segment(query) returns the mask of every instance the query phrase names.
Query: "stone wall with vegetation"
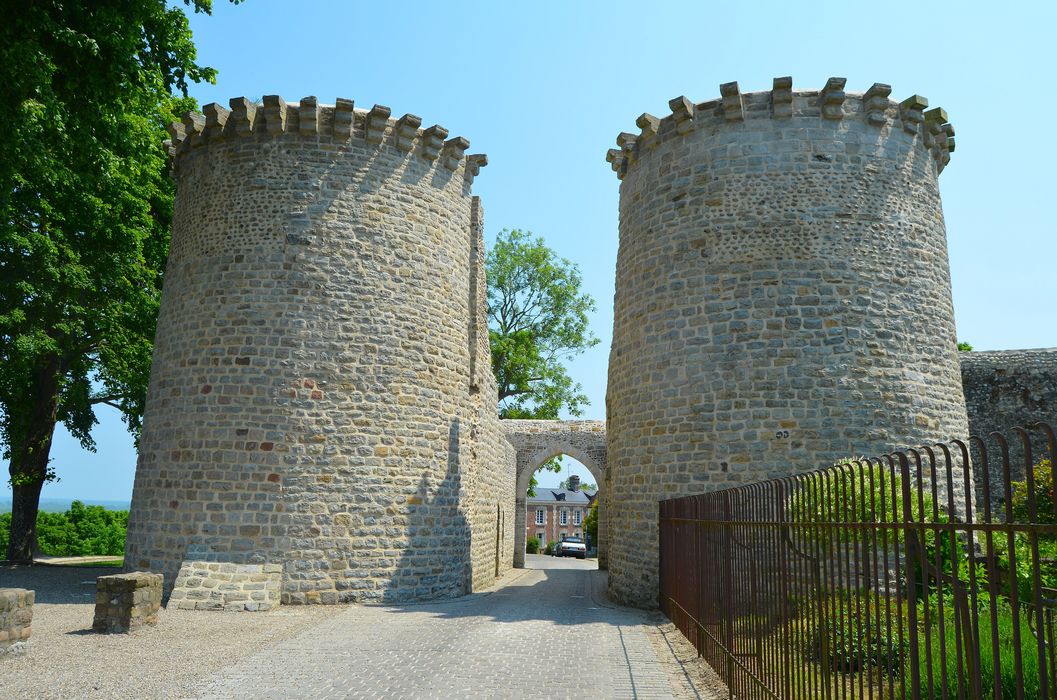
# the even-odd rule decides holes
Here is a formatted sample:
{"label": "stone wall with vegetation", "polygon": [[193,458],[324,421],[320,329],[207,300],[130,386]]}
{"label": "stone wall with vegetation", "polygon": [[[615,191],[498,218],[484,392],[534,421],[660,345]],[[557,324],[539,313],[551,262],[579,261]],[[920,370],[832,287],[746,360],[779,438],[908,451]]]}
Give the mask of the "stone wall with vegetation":
{"label": "stone wall with vegetation", "polygon": [[887,85],[876,84],[862,94],[844,93],[845,79],[832,77],[821,90],[792,90],[792,78],[777,78],[772,91],[742,94],[735,82],[720,86],[721,98],[696,104],[682,96],[671,101],[672,114],[661,119],[645,114],[637,119],[638,133],[622,133],[608,158],[620,178],[620,237],[607,403],[609,441],[610,593],[617,601],[655,607],[657,591],[658,500],[814,469],[846,457],[967,434],[957,355],[948,258],[938,179],[955,144],[944,110],[930,109],[920,95],[894,103]]}
{"label": "stone wall with vegetation", "polygon": [[487,330],[479,312],[484,299],[479,208],[470,187],[485,157],[465,154],[469,142],[410,114],[394,120],[386,107],[357,110],[349,99],[322,106],[311,96],[294,105],[269,95],[261,105],[242,98],[189,115],[172,129],[177,192],[172,236],[126,546],[126,566],[164,572],[171,587],[188,547],[204,547],[219,560],[242,565],[283,564],[282,602],[317,603],[457,596],[491,582],[511,557],[496,561],[496,541],[505,553],[512,542],[513,456],[497,423],[495,386],[488,383]]}
{"label": "stone wall with vegetation", "polygon": [[[1057,348],[964,352],[959,354],[962,381],[967,407],[970,434],[986,439],[989,452],[986,464],[994,472],[990,482],[1001,484],[1002,460],[999,445],[988,437],[993,431],[1006,434],[1010,457],[1011,477],[1015,481],[1025,479],[1022,441],[1010,429],[1016,427],[1025,427],[1037,421],[1045,422],[1057,429]],[[974,443],[974,467],[978,473],[984,463]],[[1001,501],[1001,494],[991,494],[995,505]],[[1032,431],[1032,439],[1039,440],[1038,431]]]}

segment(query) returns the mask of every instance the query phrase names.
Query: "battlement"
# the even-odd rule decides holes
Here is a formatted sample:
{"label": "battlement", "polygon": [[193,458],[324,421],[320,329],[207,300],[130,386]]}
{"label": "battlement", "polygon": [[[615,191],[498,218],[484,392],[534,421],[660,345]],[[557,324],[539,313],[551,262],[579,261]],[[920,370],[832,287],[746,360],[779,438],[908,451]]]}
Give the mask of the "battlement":
{"label": "battlement", "polygon": [[928,100],[916,94],[898,103],[890,99],[891,87],[877,82],[863,93],[849,93],[844,90],[846,78],[830,77],[821,90],[793,91],[791,76],[774,78],[772,91],[741,93],[737,81],[720,85],[721,98],[695,104],[683,95],[669,101],[670,115],[663,117],[643,114],[636,121],[640,134],[623,132],[617,136],[617,148],[608,150],[606,159],[621,180],[641,153],[671,139],[679,138],[698,129],[751,128],[753,121],[768,119],[817,118],[824,121],[859,119],[881,130],[899,128],[922,143],[932,156],[939,174],[946,167],[955,148],[954,130],[942,108],[928,109]]}
{"label": "battlement", "polygon": [[279,136],[285,134],[296,134],[303,137],[328,136],[341,143],[357,139],[373,145],[389,147],[413,154],[454,173],[464,163],[463,174],[471,182],[488,160],[483,154],[465,154],[471,143],[461,136],[448,138],[449,130],[436,124],[422,129],[423,118],[410,114],[394,119],[388,106],[375,105],[369,110],[356,109],[352,100],[339,97],[333,105],[319,104],[315,96],[304,97],[297,103],[288,103],[279,95],[267,95],[258,103],[243,97],[231,98],[228,109],[217,103],[206,104],[200,113],[188,113],[168,126],[171,139],[165,143],[175,164],[181,155],[215,142],[252,135]]}

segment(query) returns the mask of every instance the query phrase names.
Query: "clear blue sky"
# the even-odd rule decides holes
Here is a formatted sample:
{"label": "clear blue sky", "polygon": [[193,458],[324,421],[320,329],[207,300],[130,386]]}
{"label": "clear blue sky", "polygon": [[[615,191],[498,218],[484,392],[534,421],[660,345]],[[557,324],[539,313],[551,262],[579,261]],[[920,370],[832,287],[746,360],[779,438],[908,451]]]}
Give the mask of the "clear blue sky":
{"label": "clear blue sky", "polygon": [[[950,250],[959,337],[981,350],[1057,346],[1057,261],[1052,210],[1057,143],[1047,126],[1057,115],[1055,91],[1057,4],[1051,2],[883,4],[859,2],[618,2],[450,3],[248,0],[238,7],[216,0],[214,16],[191,19],[201,62],[220,69],[217,86],[196,86],[191,93],[202,103],[277,93],[292,101],[311,94],[330,104],[338,96],[354,99],[359,107],[390,105],[395,117],[409,111],[471,140],[471,151],[488,153],[490,164],[475,181],[474,189],[484,200],[488,240],[504,227],[529,229],[582,268],[587,290],[599,302],[592,329],[603,341],[570,367],[592,400],[584,417],[603,419],[616,252],[618,181],[603,158],[619,131],[634,130],[634,119],[644,111],[665,116],[669,98],[684,94],[696,102],[718,97],[718,84],[737,79],[743,91],[769,90],[773,76],[793,75],[795,89],[820,88],[830,76],[848,77],[848,91],[863,91],[875,82],[892,84],[894,100],[916,93],[947,109],[957,132],[957,151],[940,179]],[[63,433],[52,451],[61,481],[45,487],[45,497],[120,499],[131,495],[135,455],[122,423],[106,408],[96,431],[99,453],[87,454]]]}

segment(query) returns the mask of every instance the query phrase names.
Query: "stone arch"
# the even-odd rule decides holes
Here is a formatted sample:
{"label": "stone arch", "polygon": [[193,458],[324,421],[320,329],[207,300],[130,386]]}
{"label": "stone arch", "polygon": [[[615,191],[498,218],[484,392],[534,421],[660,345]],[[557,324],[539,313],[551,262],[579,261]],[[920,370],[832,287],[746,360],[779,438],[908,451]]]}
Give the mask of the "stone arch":
{"label": "stone arch", "polygon": [[599,484],[599,516],[598,547],[599,567],[606,568],[608,555],[607,520],[608,494],[604,491],[607,463],[606,421],[505,420],[501,423],[506,430],[508,440],[516,450],[516,472],[514,560],[515,567],[523,567],[525,554],[527,505],[525,493],[533,473],[547,460],[558,455],[568,455],[583,464]]}

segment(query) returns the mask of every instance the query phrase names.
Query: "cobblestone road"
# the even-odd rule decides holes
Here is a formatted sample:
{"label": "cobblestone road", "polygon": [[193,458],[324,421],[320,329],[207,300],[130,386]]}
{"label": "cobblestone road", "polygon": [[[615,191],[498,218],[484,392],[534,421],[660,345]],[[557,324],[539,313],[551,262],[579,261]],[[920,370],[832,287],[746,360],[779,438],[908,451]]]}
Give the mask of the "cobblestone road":
{"label": "cobblestone road", "polygon": [[515,571],[490,592],[448,602],[386,607],[352,606],[335,611],[334,618],[308,631],[248,657],[199,688],[196,698],[639,698],[712,697],[694,690],[679,673],[674,657],[665,659],[667,648],[655,642],[657,616],[611,605],[604,597],[604,575],[592,563],[530,555],[526,569]]}

